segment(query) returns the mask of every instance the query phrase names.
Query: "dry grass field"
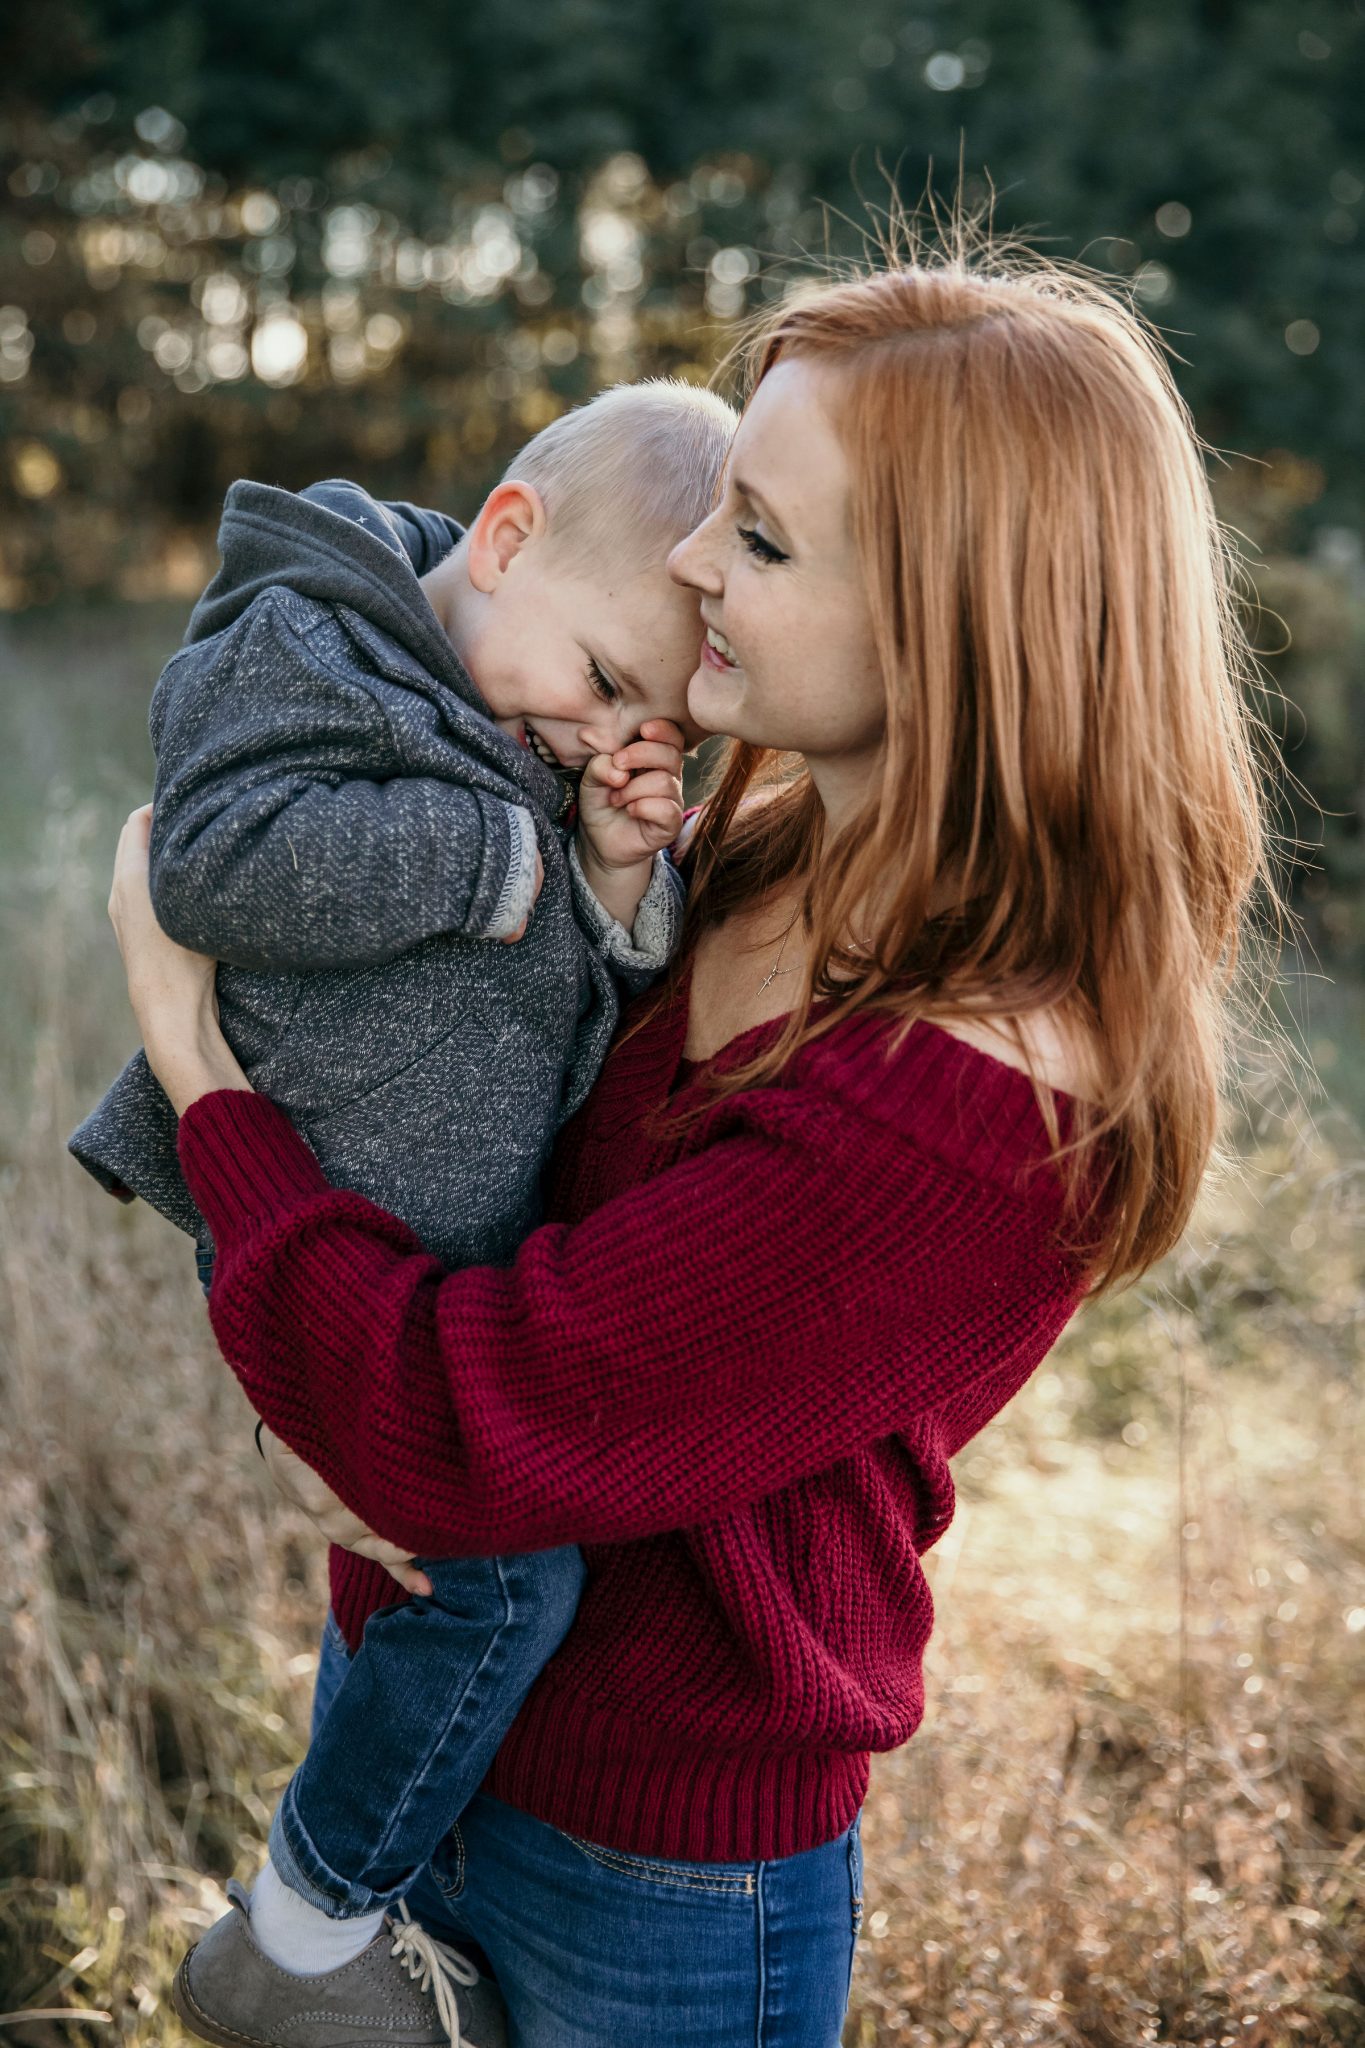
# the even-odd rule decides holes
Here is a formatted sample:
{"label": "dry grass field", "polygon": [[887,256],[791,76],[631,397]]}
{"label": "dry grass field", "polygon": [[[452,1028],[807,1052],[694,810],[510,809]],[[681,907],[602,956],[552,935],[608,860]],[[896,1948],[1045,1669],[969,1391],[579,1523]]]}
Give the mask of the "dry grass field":
{"label": "dry grass field", "polygon": [[[1138,2048],[1145,2043],[1365,2046],[1365,1545],[1360,1528],[1365,1140],[1348,1102],[1352,1054],[1344,998],[1313,1026],[1317,1064],[1342,1098],[1267,1116],[1241,1133],[1242,1169],[1210,1192],[1187,1246],[1139,1290],[1081,1316],[1021,1398],[961,1459],[959,1517],[931,1562],[939,1613],[925,1726],[905,1751],[878,1761],[866,1817],[867,1911],[846,2042],[932,2048]],[[141,789],[146,688],[176,622],[150,613],[10,631],[0,648],[13,718],[0,768],[5,955],[0,1160],[0,2024],[16,2043],[180,2042],[165,1992],[180,1949],[222,1909],[225,1878],[252,1873],[270,1808],[300,1749],[323,1599],[322,1557],[308,1527],[266,1493],[244,1403],[210,1340],[187,1245],[154,1217],[103,1198],[63,1156],[63,1135],[132,1041],[102,910],[114,824]]]}

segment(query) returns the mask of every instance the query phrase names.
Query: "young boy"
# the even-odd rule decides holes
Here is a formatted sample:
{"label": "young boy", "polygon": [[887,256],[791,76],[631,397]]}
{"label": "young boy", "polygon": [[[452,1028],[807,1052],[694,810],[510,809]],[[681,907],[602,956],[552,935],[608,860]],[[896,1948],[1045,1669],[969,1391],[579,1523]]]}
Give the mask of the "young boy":
{"label": "young boy", "polygon": [[[232,487],[219,536],[223,562],[155,692],[150,722],[157,758],[150,873],[157,914],[172,937],[217,959],[222,1025],[252,1081],[288,1111],[332,1177],[398,1213],[447,1264],[507,1259],[538,1218],[539,1177],[555,1132],[596,1078],[618,1015],[617,985],[641,987],[668,962],[680,923],[680,883],[660,850],[676,833],[686,694],[702,630],[695,604],[665,574],[666,552],[709,511],[735,422],[728,406],[694,387],[662,381],[615,389],[554,423],[522,450],[467,532],[440,514],[374,501],[356,485],[335,481],[296,495],[249,483]],[[204,2039],[306,2047],[343,2023],[418,2047],[447,2036],[400,1969],[464,1984],[470,1977],[403,1919],[382,1924],[476,1788],[529,1687],[570,1626],[583,1578],[577,1550],[513,1558],[421,1561],[433,1594],[372,1617],[350,1669],[276,1815],[262,1877],[186,1959],[175,1984],[181,2018]],[[174,1115],[140,1054],[70,1141],[74,1154],[114,1192],[142,1195],[195,1237],[205,1277],[213,1249],[177,1169]],[[489,2009],[460,1992],[458,2014],[483,2045],[498,2037]]]}

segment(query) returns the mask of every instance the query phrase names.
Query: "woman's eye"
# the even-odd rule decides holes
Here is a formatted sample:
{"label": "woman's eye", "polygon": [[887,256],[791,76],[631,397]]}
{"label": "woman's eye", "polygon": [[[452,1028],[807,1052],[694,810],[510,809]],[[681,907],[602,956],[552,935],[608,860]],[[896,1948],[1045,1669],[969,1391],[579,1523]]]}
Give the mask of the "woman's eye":
{"label": "woman's eye", "polygon": [[787,561],[789,557],[767,540],[755,529],[749,529],[739,525],[737,529],[740,539],[748,550],[761,561],[777,563]]}
{"label": "woman's eye", "polygon": [[587,668],[588,681],[593,692],[607,704],[613,704],[618,701],[619,692],[616,686],[600,667],[594,657],[589,657]]}

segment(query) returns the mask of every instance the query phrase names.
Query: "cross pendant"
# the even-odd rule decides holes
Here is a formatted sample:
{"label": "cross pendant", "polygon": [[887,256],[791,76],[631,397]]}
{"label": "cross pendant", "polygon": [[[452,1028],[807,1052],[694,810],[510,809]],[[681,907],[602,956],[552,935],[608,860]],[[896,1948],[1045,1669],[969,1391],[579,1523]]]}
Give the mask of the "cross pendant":
{"label": "cross pendant", "polygon": [[798,971],[794,969],[783,969],[776,965],[770,971],[764,981],[760,985],[758,993],[764,993],[770,988],[777,978]]}

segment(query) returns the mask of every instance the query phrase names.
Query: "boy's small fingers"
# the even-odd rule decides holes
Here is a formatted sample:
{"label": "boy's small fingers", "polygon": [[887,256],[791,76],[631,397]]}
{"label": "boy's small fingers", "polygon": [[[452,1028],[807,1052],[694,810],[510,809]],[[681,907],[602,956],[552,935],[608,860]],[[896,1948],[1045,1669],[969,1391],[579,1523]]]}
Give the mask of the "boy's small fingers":
{"label": "boy's small fingers", "polygon": [[681,794],[676,777],[663,770],[653,770],[635,775],[622,793],[630,801],[645,798],[662,797],[681,802]]}
{"label": "boy's small fingers", "polygon": [[640,729],[641,737],[650,740],[663,741],[681,751],[685,745],[685,738],[683,732],[673,721],[665,719],[652,719],[644,722]]}
{"label": "boy's small fingers", "polygon": [[682,805],[658,797],[636,800],[627,805],[628,813],[636,823],[660,827],[671,839],[681,829],[682,815]]}
{"label": "boy's small fingers", "polygon": [[637,772],[650,768],[667,769],[675,775],[681,775],[681,749],[661,742],[648,742],[641,740],[617,751],[611,758],[615,767]]}

